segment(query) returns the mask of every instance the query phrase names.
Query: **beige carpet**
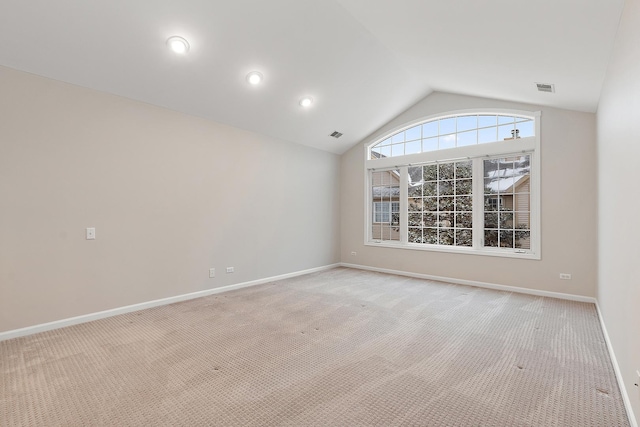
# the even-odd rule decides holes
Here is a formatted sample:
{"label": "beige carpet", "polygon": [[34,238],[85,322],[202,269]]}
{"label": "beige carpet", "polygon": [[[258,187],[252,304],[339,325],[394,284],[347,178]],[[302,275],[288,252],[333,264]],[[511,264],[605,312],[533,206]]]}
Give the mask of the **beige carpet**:
{"label": "beige carpet", "polygon": [[340,268],[333,270],[96,321],[0,343],[0,425],[5,426],[141,426],[145,425],[296,426],[629,426],[593,305]]}

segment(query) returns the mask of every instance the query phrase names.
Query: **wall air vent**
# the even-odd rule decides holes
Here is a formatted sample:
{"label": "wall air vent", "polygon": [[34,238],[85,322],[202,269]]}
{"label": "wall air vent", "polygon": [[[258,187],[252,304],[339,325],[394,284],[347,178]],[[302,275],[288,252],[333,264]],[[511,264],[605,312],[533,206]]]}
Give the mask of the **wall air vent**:
{"label": "wall air vent", "polygon": [[553,84],[540,83],[536,83],[536,84],[538,91],[543,92],[553,93],[555,92],[555,88]]}
{"label": "wall air vent", "polygon": [[328,136],[330,136],[336,138],[336,139],[341,137],[343,134],[337,131],[335,131]]}

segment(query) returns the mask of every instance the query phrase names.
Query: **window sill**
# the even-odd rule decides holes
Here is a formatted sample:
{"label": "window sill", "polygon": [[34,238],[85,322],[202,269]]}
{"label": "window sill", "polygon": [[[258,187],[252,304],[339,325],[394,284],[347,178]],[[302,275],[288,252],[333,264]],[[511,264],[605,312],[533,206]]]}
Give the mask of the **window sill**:
{"label": "window sill", "polygon": [[486,248],[481,250],[465,247],[445,247],[432,245],[410,244],[394,243],[386,241],[385,242],[367,241],[363,244],[366,246],[379,247],[398,249],[412,250],[434,252],[443,252],[447,253],[486,256],[523,259],[539,260],[541,259],[540,255],[530,251],[522,253],[511,252],[498,249],[488,249]]}

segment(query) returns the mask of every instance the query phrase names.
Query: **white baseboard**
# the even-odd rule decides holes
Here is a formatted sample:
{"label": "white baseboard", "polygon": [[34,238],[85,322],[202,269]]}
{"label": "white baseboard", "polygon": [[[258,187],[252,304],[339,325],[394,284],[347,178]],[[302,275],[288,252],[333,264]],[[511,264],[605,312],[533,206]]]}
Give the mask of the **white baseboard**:
{"label": "white baseboard", "polygon": [[629,396],[625,387],[623,377],[614,352],[600,308],[598,303],[596,300],[596,307],[598,316],[607,347],[621,394],[631,427],[638,427]]}
{"label": "white baseboard", "polygon": [[221,287],[155,300],[145,302],[74,317],[32,326],[8,331],[4,332],[0,332],[0,341],[26,336],[42,332],[87,322],[118,315],[188,300],[261,284],[308,274],[331,269],[340,266],[340,264],[332,264],[324,266],[285,274]]}
{"label": "white baseboard", "polygon": [[574,301],[592,303],[596,304],[596,299],[592,297],[561,293],[497,284],[460,279],[417,273],[395,270],[345,263],[340,263],[340,266],[345,267],[372,271],[418,278],[472,286],[497,290],[511,292],[547,297],[555,298]]}

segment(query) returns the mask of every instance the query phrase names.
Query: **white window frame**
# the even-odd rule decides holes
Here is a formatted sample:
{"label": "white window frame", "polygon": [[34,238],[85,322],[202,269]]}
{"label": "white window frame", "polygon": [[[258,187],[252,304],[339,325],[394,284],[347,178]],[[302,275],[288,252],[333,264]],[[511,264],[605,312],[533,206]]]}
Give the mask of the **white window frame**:
{"label": "white window frame", "polygon": [[[421,118],[399,126],[364,144],[365,168],[365,198],[364,245],[404,249],[529,259],[541,260],[540,182],[541,178],[540,160],[541,156],[540,140],[541,136],[540,125],[541,112],[507,109],[455,110],[444,114],[436,114]],[[473,165],[473,247],[408,243],[407,207],[408,201],[408,167],[434,163],[442,163],[463,160],[474,160]],[[528,153],[531,157],[530,192],[531,203],[530,210],[530,222],[531,249],[526,249],[484,247],[484,181],[476,177],[483,177],[483,159],[494,157],[506,157]],[[463,115],[501,115],[527,117],[534,120],[535,136],[432,151],[401,156],[371,159],[371,148],[393,135],[429,121]],[[392,169],[400,171],[400,209],[401,221],[399,241],[377,241],[372,239],[373,214],[372,209],[372,173]]]}

